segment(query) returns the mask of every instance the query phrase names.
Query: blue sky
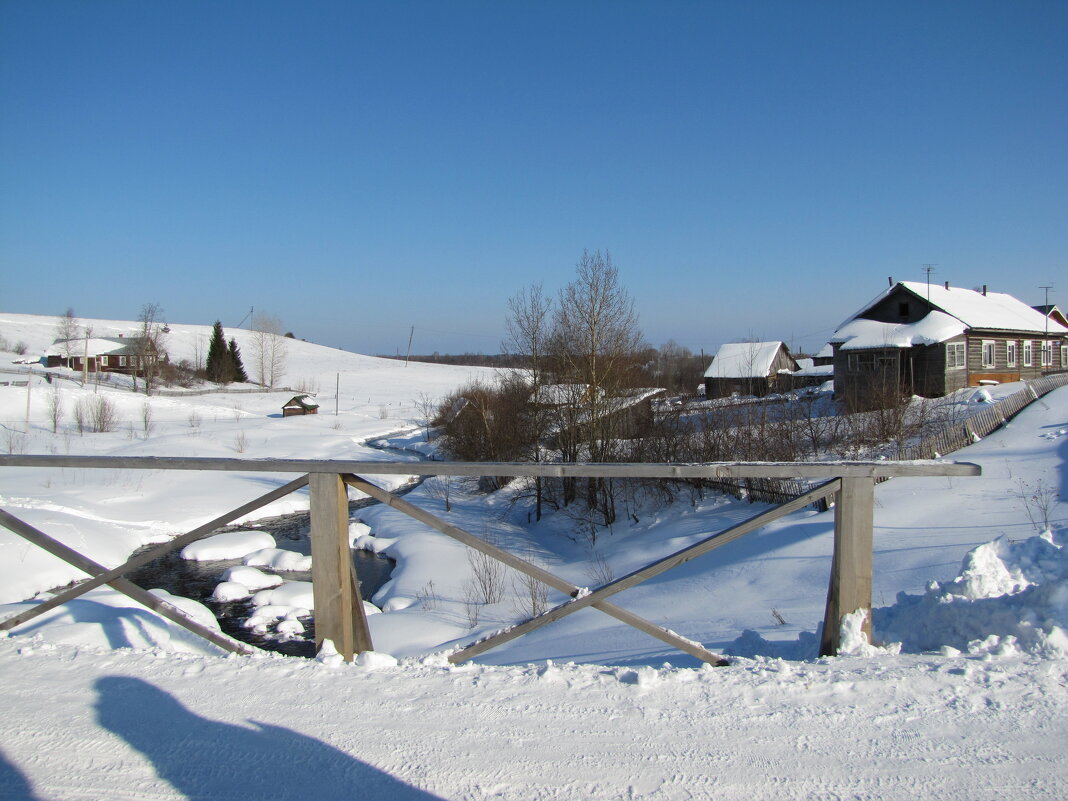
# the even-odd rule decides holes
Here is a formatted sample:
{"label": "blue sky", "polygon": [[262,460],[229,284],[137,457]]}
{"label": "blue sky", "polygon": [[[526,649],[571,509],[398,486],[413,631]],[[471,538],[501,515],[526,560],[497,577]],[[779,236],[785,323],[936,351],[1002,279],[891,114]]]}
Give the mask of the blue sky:
{"label": "blue sky", "polygon": [[923,264],[936,263],[935,281],[1007,291],[1030,303],[1042,302],[1041,284],[1055,284],[1051,299],[1068,306],[1068,3],[1062,2],[413,2],[0,2],[0,311],[130,319],[148,302],[159,302],[172,322],[238,324],[251,307],[277,315],[298,337],[363,353],[403,353],[413,324],[415,352],[498,352],[508,297],[537,280],[553,291],[570,281],[583,248],[609,250],[653,346],[672,339],[697,351],[742,338],[783,339],[798,349],[818,347],[839,323],[894,279],[924,280]]}

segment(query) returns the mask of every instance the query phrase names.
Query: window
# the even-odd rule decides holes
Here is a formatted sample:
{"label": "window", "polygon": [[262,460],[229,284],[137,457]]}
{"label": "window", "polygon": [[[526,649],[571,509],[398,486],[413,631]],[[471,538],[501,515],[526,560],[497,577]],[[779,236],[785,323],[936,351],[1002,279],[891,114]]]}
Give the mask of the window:
{"label": "window", "polygon": [[1061,368],[1068,368],[1068,345],[1062,345],[1060,349],[1061,363]]}
{"label": "window", "polygon": [[947,368],[956,369],[964,368],[966,365],[966,344],[962,342],[948,344],[946,348],[946,364]]}
{"label": "window", "polygon": [[127,365],[127,357],[125,356],[120,356],[119,359],[119,366],[122,367],[126,367]]}
{"label": "window", "polygon": [[100,366],[104,367],[108,366],[108,356],[103,354],[100,358]]}
{"label": "window", "polygon": [[1051,341],[1043,341],[1041,344],[1041,366],[1048,367],[1052,366],[1053,360],[1053,351],[1054,343]]}
{"label": "window", "polygon": [[906,300],[905,302],[899,302],[898,307],[898,313],[900,317],[908,317],[909,313],[909,304]]}
{"label": "window", "polygon": [[1008,367],[1017,367],[1017,343],[1014,341],[1008,341],[1006,344],[1006,363]]}
{"label": "window", "polygon": [[853,352],[847,354],[847,366],[850,371],[871,371],[874,367],[874,354],[870,352]]}
{"label": "window", "polygon": [[1028,367],[1033,366],[1033,341],[1027,340],[1023,340],[1023,366]]}
{"label": "window", "polygon": [[995,366],[995,342],[992,340],[983,340],[981,345],[982,349],[981,353],[982,357],[982,367],[987,368],[991,368]]}

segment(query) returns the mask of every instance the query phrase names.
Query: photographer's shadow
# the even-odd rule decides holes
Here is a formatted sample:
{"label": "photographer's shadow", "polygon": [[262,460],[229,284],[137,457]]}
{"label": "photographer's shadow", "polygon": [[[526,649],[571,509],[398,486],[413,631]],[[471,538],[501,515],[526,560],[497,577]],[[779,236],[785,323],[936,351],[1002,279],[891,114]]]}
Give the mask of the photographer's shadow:
{"label": "photographer's shadow", "polygon": [[281,801],[305,801],[309,798],[405,801],[432,801],[440,798],[405,783],[325,743],[282,727],[250,721],[249,727],[208,720],[193,713],[167,693],[140,679],[116,676],[98,679],[96,709],[99,725],[115,733],[152,762],[158,774],[192,801],[227,798]]}

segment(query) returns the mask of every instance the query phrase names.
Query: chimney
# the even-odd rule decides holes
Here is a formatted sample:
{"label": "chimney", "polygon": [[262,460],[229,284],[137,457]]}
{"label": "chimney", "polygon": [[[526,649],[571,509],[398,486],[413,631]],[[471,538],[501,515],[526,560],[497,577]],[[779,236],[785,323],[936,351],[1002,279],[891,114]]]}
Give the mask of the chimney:
{"label": "chimney", "polygon": [[888,279],[889,287],[893,288],[894,282],[893,278],[891,275]]}
{"label": "chimney", "polygon": [[950,290],[950,282],[947,280],[944,285],[945,290]]}
{"label": "chimney", "polygon": [[982,287],[982,294],[985,298],[987,296],[987,292],[988,288],[986,284],[985,283]]}

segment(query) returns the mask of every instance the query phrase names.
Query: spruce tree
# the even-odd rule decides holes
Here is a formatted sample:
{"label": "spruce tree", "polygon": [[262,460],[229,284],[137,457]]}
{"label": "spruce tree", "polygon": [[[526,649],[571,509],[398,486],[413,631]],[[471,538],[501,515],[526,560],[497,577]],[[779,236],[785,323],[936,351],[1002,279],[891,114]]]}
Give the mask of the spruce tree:
{"label": "spruce tree", "polygon": [[229,359],[231,370],[231,379],[236,382],[247,383],[249,379],[245,370],[235,338],[231,338],[229,342]]}
{"label": "spruce tree", "polygon": [[225,340],[222,326],[220,321],[215,321],[209,346],[206,364],[206,371],[208,379],[216,383],[229,383],[232,379],[232,369],[230,357]]}

